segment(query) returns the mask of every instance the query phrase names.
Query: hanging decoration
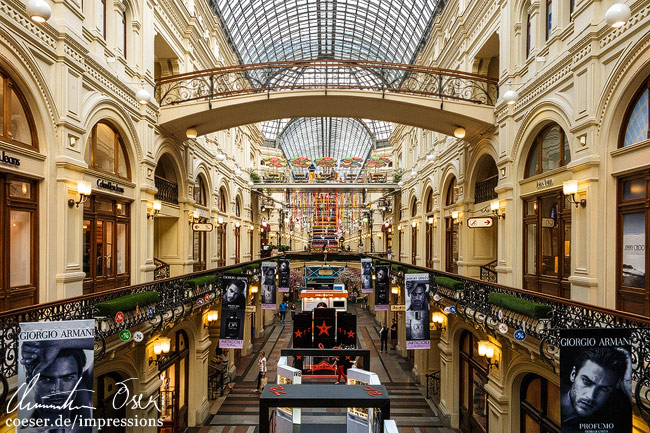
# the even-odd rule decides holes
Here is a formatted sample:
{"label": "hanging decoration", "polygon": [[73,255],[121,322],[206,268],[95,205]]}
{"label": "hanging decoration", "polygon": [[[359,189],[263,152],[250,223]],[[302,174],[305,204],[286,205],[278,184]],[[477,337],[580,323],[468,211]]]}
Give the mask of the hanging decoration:
{"label": "hanging decoration", "polygon": [[304,157],[294,157],[289,160],[289,162],[293,167],[302,168],[307,168],[312,164],[312,160],[310,158]]}
{"label": "hanging decoration", "polygon": [[335,167],[336,165],[337,160],[331,157],[322,157],[315,159],[315,164],[320,167],[324,167],[329,168]]}
{"label": "hanging decoration", "polygon": [[360,167],[362,162],[363,162],[363,159],[358,157],[348,157],[340,160],[340,166],[343,167],[347,168]]}
{"label": "hanging decoration", "polygon": [[389,162],[388,158],[384,157],[372,157],[367,160],[367,166],[370,168],[380,168],[385,167],[388,163]]}
{"label": "hanging decoration", "polygon": [[269,167],[278,168],[286,167],[287,165],[287,161],[283,158],[273,156],[271,157],[266,157],[261,160],[262,164]]}

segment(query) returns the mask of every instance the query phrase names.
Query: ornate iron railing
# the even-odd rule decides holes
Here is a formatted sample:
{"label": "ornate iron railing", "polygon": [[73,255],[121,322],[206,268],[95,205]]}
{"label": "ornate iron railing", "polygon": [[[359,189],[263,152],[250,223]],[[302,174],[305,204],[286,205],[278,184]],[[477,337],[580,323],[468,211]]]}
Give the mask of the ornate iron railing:
{"label": "ornate iron railing", "polygon": [[299,90],[358,90],[405,94],[451,100],[458,100],[487,105],[494,105],[498,96],[498,87],[497,80],[476,74],[425,66],[367,61],[337,60],[319,59],[229,66],[165,77],[156,81],[155,95],[160,106],[165,106],[200,100],[213,100],[242,95]]}
{"label": "ornate iron railing", "polygon": [[498,182],[498,175],[495,175],[482,181],[478,181],[475,183],[474,200],[475,204],[493,200],[497,198],[498,194],[496,193],[495,188]]}
{"label": "ornate iron railing", "polygon": [[496,267],[497,260],[494,260],[484,265],[480,266],[480,279],[483,281],[497,283],[497,273],[495,269]]}
{"label": "ornate iron railing", "polygon": [[174,204],[178,204],[178,185],[163,178],[155,176],[155,185],[158,191],[155,195],[155,199]]}
{"label": "ornate iron railing", "polygon": [[158,280],[165,279],[170,277],[170,265],[160,259],[154,258],[154,264],[157,266],[154,270],[154,280]]}
{"label": "ornate iron railing", "polygon": [[428,374],[426,374],[427,390],[426,398],[431,399],[437,404],[440,402],[441,382],[440,375],[440,370],[436,371]]}
{"label": "ornate iron railing", "polygon": [[211,366],[209,366],[208,387],[208,400],[214,400],[223,395],[223,382],[224,374],[222,370]]}

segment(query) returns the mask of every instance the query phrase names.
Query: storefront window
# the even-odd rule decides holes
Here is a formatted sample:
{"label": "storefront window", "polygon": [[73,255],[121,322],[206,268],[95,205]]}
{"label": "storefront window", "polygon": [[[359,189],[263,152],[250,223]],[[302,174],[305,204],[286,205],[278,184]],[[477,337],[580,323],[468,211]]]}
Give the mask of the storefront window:
{"label": "storefront window", "polygon": [[194,186],[193,191],[193,198],[196,204],[203,206],[207,206],[207,196],[205,183],[202,176],[198,176],[197,181]]}
{"label": "storefront window", "polygon": [[542,130],[535,139],[528,156],[526,168],[526,177],[530,177],[539,174],[553,170],[559,167],[564,166],[571,161],[568,139],[566,135],[560,126],[556,124],[552,124]]}
{"label": "storefront window", "polygon": [[31,264],[31,258],[32,232],[31,227],[32,223],[31,218],[31,212],[25,211],[10,210],[10,270],[10,286],[15,287],[30,284]]}
{"label": "storefront window", "polygon": [[488,415],[487,406],[488,395],[484,387],[487,382],[487,366],[484,357],[478,356],[478,339],[471,332],[464,331],[461,337],[460,345],[461,349],[460,354],[460,408],[461,412],[460,429],[465,433],[483,433],[488,431]]}
{"label": "storefront window", "polygon": [[524,377],[520,390],[521,408],[520,429],[521,433],[539,432],[540,433],[559,433],[561,421],[560,416],[560,387],[535,374],[529,374]]}
{"label": "storefront window", "polygon": [[130,179],[130,170],[124,144],[118,132],[112,126],[105,122],[98,122],[92,129],[89,135],[87,146],[88,156],[87,161],[92,168],[103,172],[121,177],[126,179]]}
{"label": "storefront window", "polygon": [[628,108],[624,118],[623,125],[619,142],[619,147],[625,147],[648,139],[648,132],[650,128],[650,116],[649,103],[650,95],[649,86],[650,80],[647,80],[641,87],[632,101]]}
{"label": "storefront window", "polygon": [[10,143],[33,148],[37,148],[38,146],[33,119],[26,100],[14,82],[0,68],[0,141],[6,141]]}

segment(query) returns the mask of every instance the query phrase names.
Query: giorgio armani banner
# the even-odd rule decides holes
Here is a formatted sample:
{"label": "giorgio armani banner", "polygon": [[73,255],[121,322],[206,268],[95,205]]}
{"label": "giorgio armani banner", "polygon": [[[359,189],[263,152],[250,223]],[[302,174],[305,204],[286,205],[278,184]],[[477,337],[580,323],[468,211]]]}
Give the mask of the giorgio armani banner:
{"label": "giorgio armani banner", "polygon": [[[18,341],[19,358],[18,367],[18,393],[15,400],[19,402],[17,409],[17,417],[22,426],[17,429],[22,433],[33,433],[47,431],[57,432],[92,433],[94,342],[94,320],[78,320],[74,321],[21,323]],[[76,420],[76,428],[72,431],[63,423],[70,420]]]}
{"label": "giorgio armani banner", "polygon": [[282,259],[278,261],[279,265],[279,271],[278,269],[279,279],[279,283],[278,288],[279,292],[290,292],[290,261],[287,259]]}
{"label": "giorgio armani banner", "polygon": [[277,262],[263,262],[261,266],[262,278],[262,309],[267,309],[276,310],[276,278]]}
{"label": "giorgio armani banner", "polygon": [[223,290],[220,337],[219,348],[232,348],[239,349],[243,348],[243,336],[245,313],[247,290],[247,277],[241,276],[223,275]]}
{"label": "giorgio armani banner", "polygon": [[380,264],[375,267],[376,278],[375,283],[375,311],[389,310],[389,279],[390,265],[386,264]]}
{"label": "giorgio armani banner", "polygon": [[561,419],[561,433],[630,433],[632,429],[632,367],[630,354],[631,344],[631,329],[582,329],[578,330],[560,330]]}
{"label": "giorgio armani banner", "polygon": [[372,293],[373,289],[372,284],[372,258],[362,258],[361,261],[361,293]]}
{"label": "giorgio armani banner", "polygon": [[429,282],[429,276],[427,273],[405,274],[406,303],[406,349],[430,349],[429,330],[429,304],[428,300]]}

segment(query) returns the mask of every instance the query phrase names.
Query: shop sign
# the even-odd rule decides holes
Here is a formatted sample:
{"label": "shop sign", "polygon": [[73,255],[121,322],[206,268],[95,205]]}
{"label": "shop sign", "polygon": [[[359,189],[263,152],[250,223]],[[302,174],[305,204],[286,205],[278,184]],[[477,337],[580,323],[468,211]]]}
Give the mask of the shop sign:
{"label": "shop sign", "polygon": [[334,270],[332,269],[322,269],[318,270],[318,275],[321,276],[331,276],[334,274]]}
{"label": "shop sign", "polygon": [[498,325],[498,329],[500,333],[505,334],[508,332],[508,327],[505,323],[501,323]]}
{"label": "shop sign", "polygon": [[256,306],[254,305],[247,305],[246,308],[246,313],[252,313],[256,312]]}
{"label": "shop sign", "polygon": [[548,179],[538,180],[536,183],[536,188],[538,189],[553,186],[554,183],[553,178],[546,178]]}
{"label": "shop sign", "polygon": [[514,338],[518,341],[522,341],[526,339],[526,333],[522,330],[521,329],[514,332]]}
{"label": "shop sign", "polygon": [[3,151],[2,152],[0,162],[1,162],[8,165],[13,165],[17,167],[21,166],[20,165],[20,159],[15,157],[9,156]]}
{"label": "shop sign", "polygon": [[122,330],[119,335],[121,340],[127,342],[125,341],[129,341],[131,338],[131,334],[129,330]]}
{"label": "shop sign", "polygon": [[405,303],[404,305],[391,305],[390,307],[390,311],[395,312],[402,311],[406,311],[405,307]]}
{"label": "shop sign", "polygon": [[100,188],[112,191],[120,194],[124,193],[124,188],[120,187],[117,183],[115,183],[101,179],[97,179],[97,180],[96,184],[98,188]]}
{"label": "shop sign", "polygon": [[489,217],[472,217],[467,219],[467,224],[469,228],[488,228],[493,226],[494,222],[493,218]]}
{"label": "shop sign", "polygon": [[551,218],[542,218],[542,227],[548,228],[552,228],[555,227],[556,223],[555,224],[555,219]]}
{"label": "shop sign", "polygon": [[193,231],[206,232],[211,232],[213,229],[213,224],[211,223],[193,223],[192,227]]}
{"label": "shop sign", "polygon": [[139,342],[143,341],[144,337],[144,335],[141,331],[137,331],[133,333],[133,339],[135,342]]}

